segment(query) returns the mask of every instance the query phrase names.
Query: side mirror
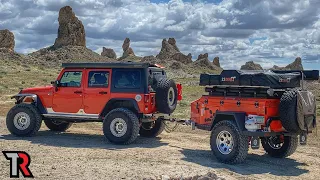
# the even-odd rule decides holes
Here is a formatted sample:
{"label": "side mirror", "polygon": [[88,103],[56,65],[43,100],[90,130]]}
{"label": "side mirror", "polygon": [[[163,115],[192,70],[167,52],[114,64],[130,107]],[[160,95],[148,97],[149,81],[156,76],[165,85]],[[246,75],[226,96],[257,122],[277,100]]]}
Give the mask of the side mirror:
{"label": "side mirror", "polygon": [[51,83],[53,86],[54,88],[55,86],[55,91],[57,91],[60,83],[59,80],[55,80],[57,81],[51,81]]}

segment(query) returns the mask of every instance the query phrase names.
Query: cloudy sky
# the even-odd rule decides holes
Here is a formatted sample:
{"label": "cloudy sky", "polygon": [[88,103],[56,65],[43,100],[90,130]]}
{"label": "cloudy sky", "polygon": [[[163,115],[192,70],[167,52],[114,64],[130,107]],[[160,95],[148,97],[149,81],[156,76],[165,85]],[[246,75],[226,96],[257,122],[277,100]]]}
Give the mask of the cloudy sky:
{"label": "cloudy sky", "polygon": [[162,38],[176,37],[178,46],[183,53],[192,53],[194,60],[201,53],[209,53],[210,61],[216,56],[220,57],[221,64],[225,68],[238,68],[247,61],[252,60],[261,64],[265,69],[275,65],[281,66],[292,62],[297,56],[301,56],[305,69],[320,69],[320,0],[205,0],[110,0],[0,0],[0,29],[8,29],[14,32],[16,39],[16,51],[22,53],[28,53],[53,44],[57,35],[58,23],[58,10],[65,5],[70,5],[84,25],[86,32],[87,47],[97,52],[101,52],[102,46],[113,48],[119,56],[122,52],[121,45],[126,37],[131,38],[131,46],[138,56],[155,55],[160,51]]}

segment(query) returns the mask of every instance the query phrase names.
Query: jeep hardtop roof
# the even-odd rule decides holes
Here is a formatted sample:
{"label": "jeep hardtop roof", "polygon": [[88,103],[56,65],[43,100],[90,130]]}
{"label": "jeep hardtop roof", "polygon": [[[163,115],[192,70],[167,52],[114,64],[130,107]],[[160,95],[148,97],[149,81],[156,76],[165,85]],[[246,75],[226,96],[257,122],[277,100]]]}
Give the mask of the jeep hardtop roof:
{"label": "jeep hardtop roof", "polygon": [[147,68],[151,67],[158,68],[156,67],[160,68],[162,67],[156,64],[147,63],[139,62],[81,62],[79,63],[62,63],[62,67],[65,68]]}

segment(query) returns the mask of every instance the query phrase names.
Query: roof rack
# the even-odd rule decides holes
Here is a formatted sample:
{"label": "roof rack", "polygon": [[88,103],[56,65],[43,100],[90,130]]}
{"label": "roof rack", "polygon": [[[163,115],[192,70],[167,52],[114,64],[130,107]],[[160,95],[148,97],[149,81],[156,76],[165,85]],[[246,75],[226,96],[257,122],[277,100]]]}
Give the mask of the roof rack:
{"label": "roof rack", "polygon": [[140,62],[78,62],[74,63],[62,63],[62,67],[65,68],[143,68],[154,67],[158,67],[158,66],[153,64]]}

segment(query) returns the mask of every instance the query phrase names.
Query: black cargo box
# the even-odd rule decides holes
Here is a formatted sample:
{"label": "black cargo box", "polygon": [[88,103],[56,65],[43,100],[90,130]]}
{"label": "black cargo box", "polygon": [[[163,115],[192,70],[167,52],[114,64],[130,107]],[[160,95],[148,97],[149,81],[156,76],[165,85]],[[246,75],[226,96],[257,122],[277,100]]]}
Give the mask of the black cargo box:
{"label": "black cargo box", "polygon": [[[223,70],[220,75],[204,74],[200,74],[200,85],[204,86],[209,85],[226,85],[249,86],[266,86],[272,88],[289,88],[300,87],[301,71],[283,71],[261,70],[256,70],[258,71],[252,70]],[[319,78],[319,71],[304,71],[304,79],[309,80],[314,80]]]}

